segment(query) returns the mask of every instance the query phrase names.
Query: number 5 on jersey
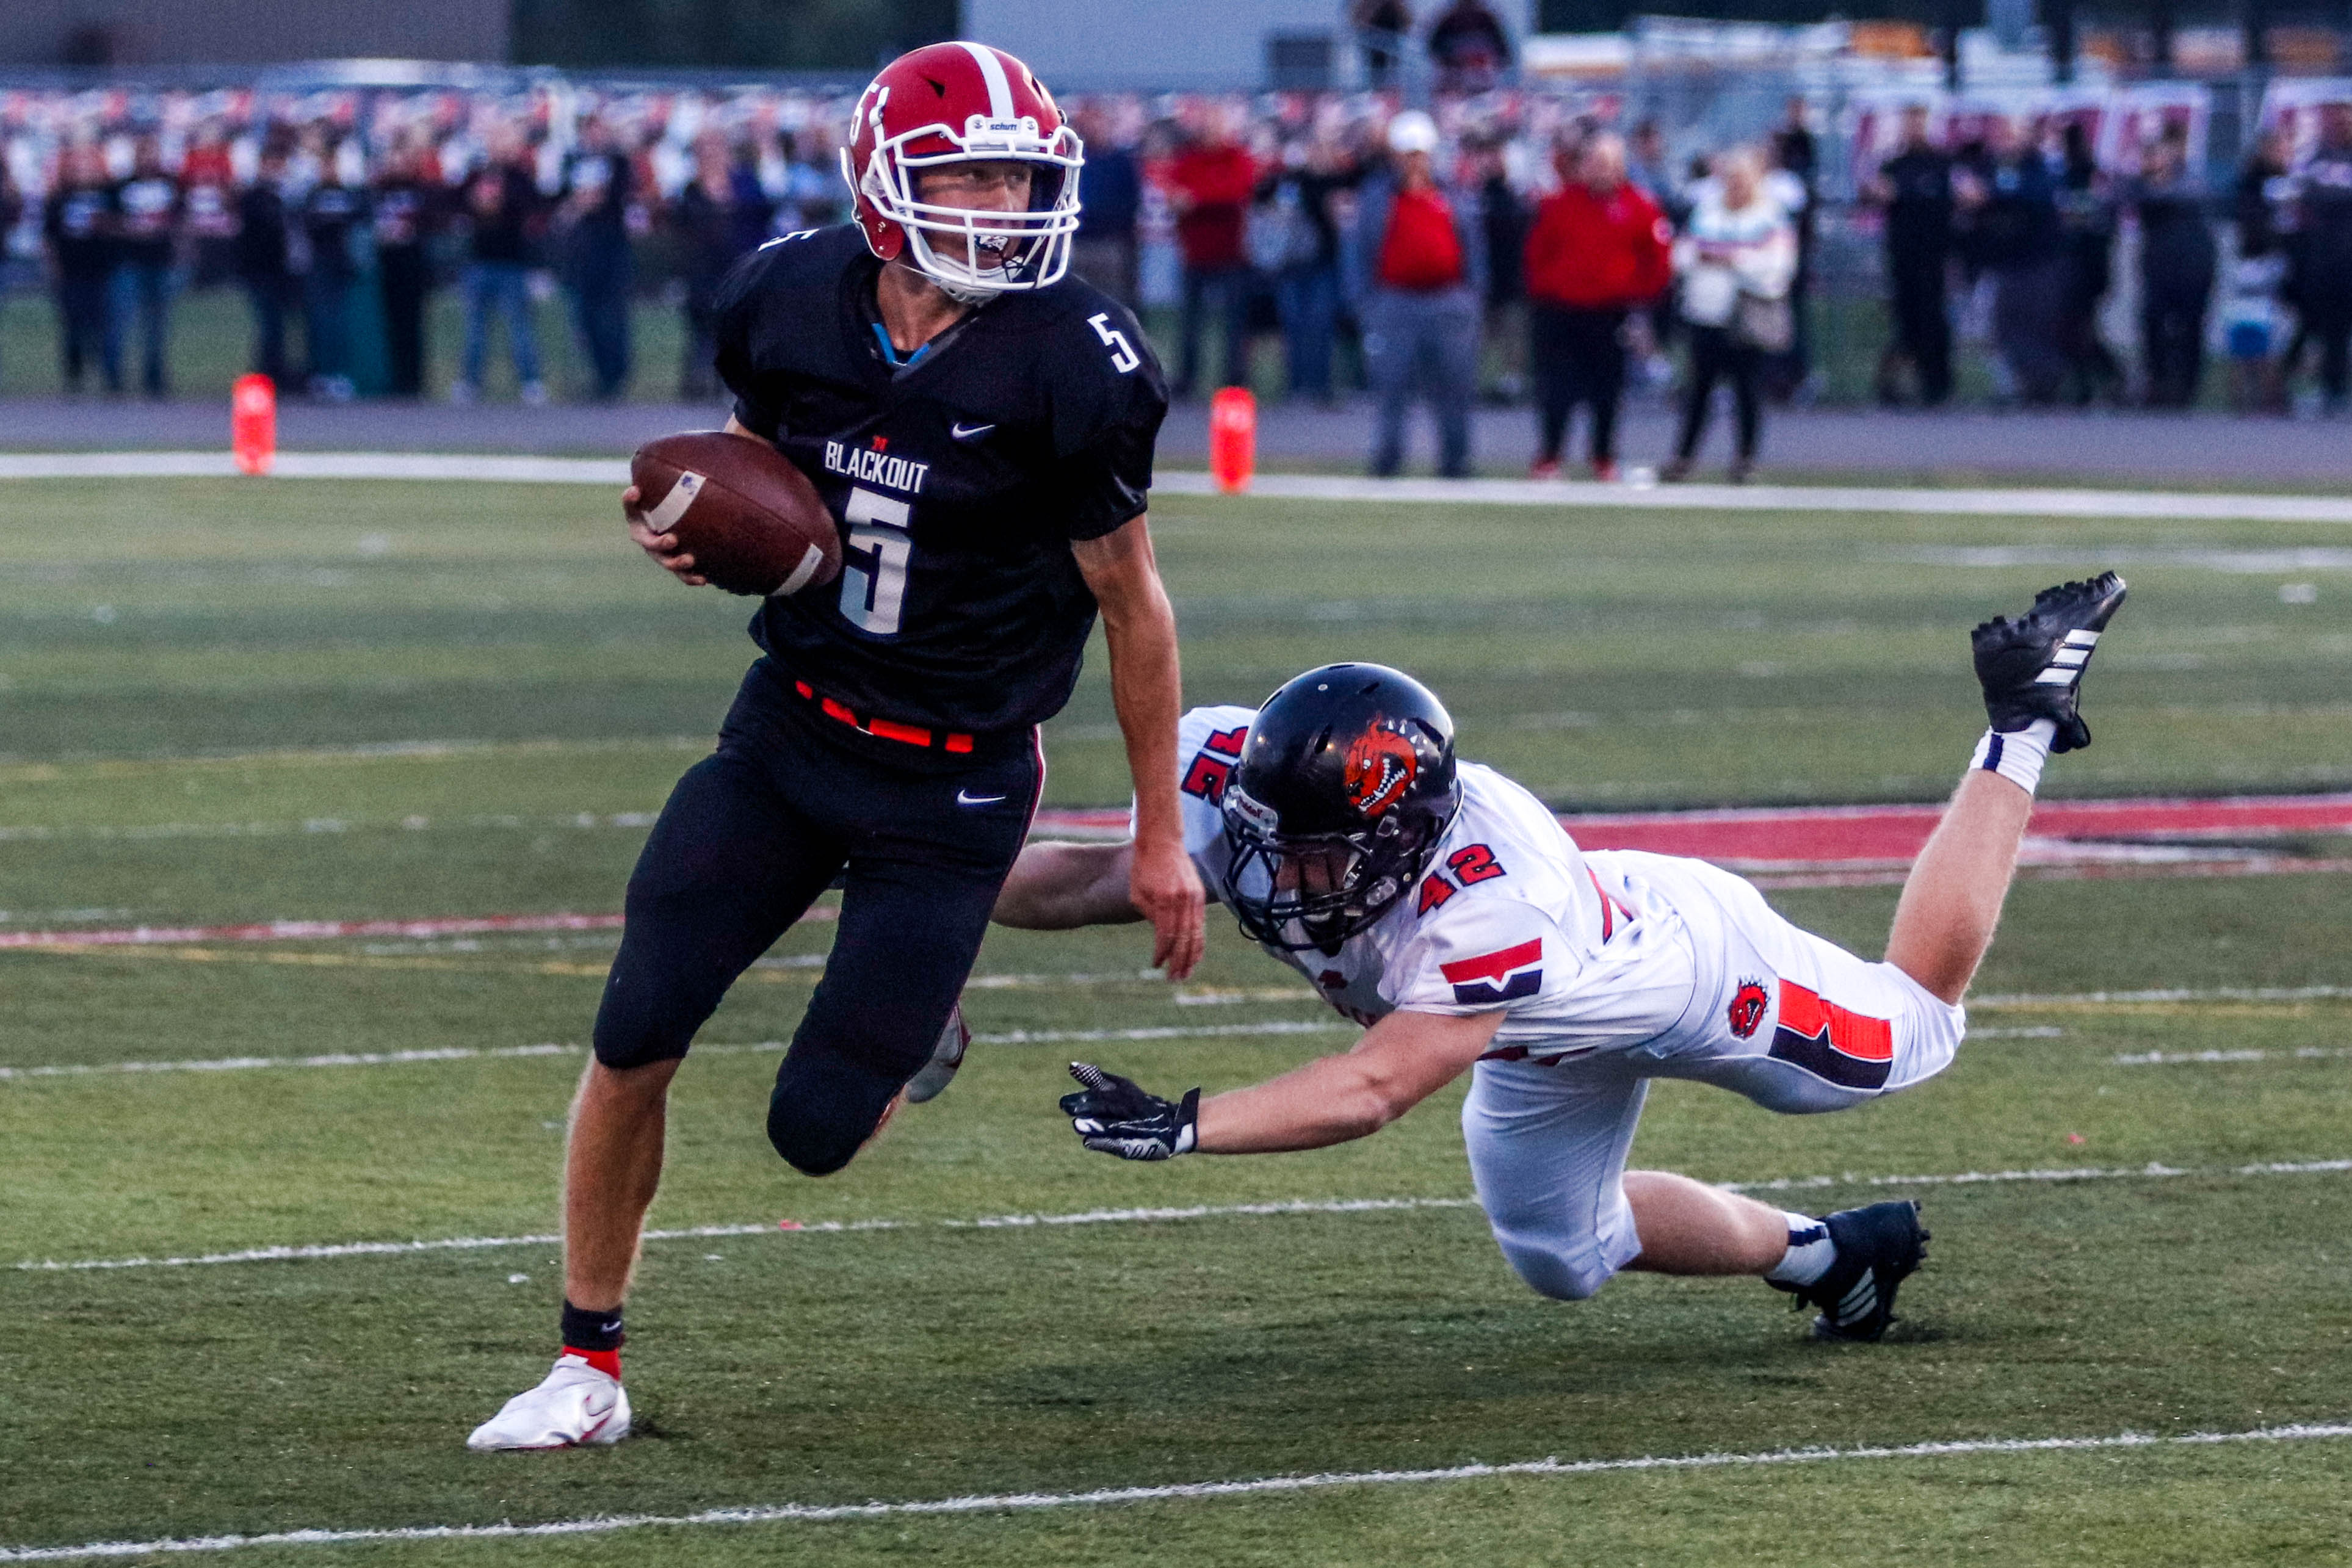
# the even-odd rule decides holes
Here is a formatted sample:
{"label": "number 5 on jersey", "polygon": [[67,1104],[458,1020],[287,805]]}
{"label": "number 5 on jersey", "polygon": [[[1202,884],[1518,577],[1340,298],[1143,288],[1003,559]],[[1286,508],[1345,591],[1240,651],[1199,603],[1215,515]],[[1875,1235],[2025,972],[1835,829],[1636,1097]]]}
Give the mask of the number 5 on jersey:
{"label": "number 5 on jersey", "polygon": [[1110,326],[1108,312],[1100,312],[1087,319],[1087,324],[1093,328],[1102,341],[1113,350],[1111,362],[1115,371],[1122,374],[1132,371],[1141,363],[1141,360],[1124,332]]}
{"label": "number 5 on jersey", "polygon": [[861,487],[852,488],[843,520],[850,525],[841,584],[840,612],[853,625],[873,635],[890,636],[899,632],[911,545],[909,504]]}

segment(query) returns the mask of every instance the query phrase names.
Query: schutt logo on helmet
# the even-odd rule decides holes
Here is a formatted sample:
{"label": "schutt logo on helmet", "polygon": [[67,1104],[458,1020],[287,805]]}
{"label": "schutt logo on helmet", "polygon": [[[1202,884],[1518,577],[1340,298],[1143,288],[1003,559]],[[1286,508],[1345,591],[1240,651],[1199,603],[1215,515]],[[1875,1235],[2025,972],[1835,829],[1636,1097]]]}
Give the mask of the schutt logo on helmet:
{"label": "schutt logo on helmet", "polygon": [[1344,782],[1351,803],[1366,819],[1376,819],[1398,802],[1411,789],[1418,772],[1418,758],[1412,741],[1382,719],[1370,726],[1351,743],[1345,758]]}

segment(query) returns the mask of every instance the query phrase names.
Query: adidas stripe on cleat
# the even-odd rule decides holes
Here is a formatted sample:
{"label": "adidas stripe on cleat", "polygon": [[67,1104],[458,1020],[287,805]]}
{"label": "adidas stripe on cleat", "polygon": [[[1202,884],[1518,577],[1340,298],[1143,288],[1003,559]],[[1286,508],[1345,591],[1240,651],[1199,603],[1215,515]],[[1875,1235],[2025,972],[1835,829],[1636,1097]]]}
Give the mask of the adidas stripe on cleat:
{"label": "adidas stripe on cleat", "polygon": [[1974,628],[1971,638],[1975,667],[1983,691],[1991,728],[1997,735],[2017,732],[2043,718],[2052,720],[2057,731],[2050,750],[2058,754],[2088,747],[2091,732],[2077,712],[2079,685],[2102,632],[2126,596],[2127,584],[2113,571],[2094,579],[2064,583],[2041,591],[2026,614],[2015,618],[1997,617]]}
{"label": "adidas stripe on cleat", "polygon": [[1916,1201],[1893,1200],[1832,1214],[1823,1220],[1837,1253],[1829,1271],[1811,1285],[1796,1286],[1767,1281],[1796,1297],[1792,1306],[1819,1309],[1811,1332],[1816,1339],[1875,1342],[1894,1320],[1894,1305],[1899,1284],[1922,1264],[1929,1234],[1920,1224]]}

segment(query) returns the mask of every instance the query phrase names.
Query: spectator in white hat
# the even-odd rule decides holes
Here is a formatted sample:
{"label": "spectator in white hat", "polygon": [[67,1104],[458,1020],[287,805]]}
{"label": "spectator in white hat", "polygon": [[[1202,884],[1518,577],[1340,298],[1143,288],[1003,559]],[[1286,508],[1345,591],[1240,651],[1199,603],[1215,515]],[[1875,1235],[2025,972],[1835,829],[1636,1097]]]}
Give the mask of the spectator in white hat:
{"label": "spectator in white hat", "polygon": [[1470,465],[1470,411],[1475,394],[1485,253],[1479,242],[1475,194],[1441,181],[1436,172],[1437,128],[1426,112],[1406,110],[1391,121],[1386,134],[1391,165],[1366,179],[1360,202],[1349,290],[1362,329],[1366,374],[1380,405],[1371,471],[1380,476],[1396,474],[1402,463],[1406,409],[1416,389],[1430,402],[1440,431],[1439,472],[1449,478],[1467,476]]}

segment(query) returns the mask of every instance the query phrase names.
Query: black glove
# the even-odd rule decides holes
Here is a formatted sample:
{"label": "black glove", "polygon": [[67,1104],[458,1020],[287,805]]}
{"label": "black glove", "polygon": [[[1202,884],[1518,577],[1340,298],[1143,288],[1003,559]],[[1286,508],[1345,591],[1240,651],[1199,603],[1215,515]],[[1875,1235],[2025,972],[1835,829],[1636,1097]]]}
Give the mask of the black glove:
{"label": "black glove", "polygon": [[1159,1161],[1190,1152],[1194,1148],[1200,1089],[1189,1090],[1179,1103],[1151,1095],[1131,1081],[1088,1063],[1071,1062],[1068,1071],[1084,1089],[1062,1097],[1059,1103],[1087,1149],[1137,1161]]}

